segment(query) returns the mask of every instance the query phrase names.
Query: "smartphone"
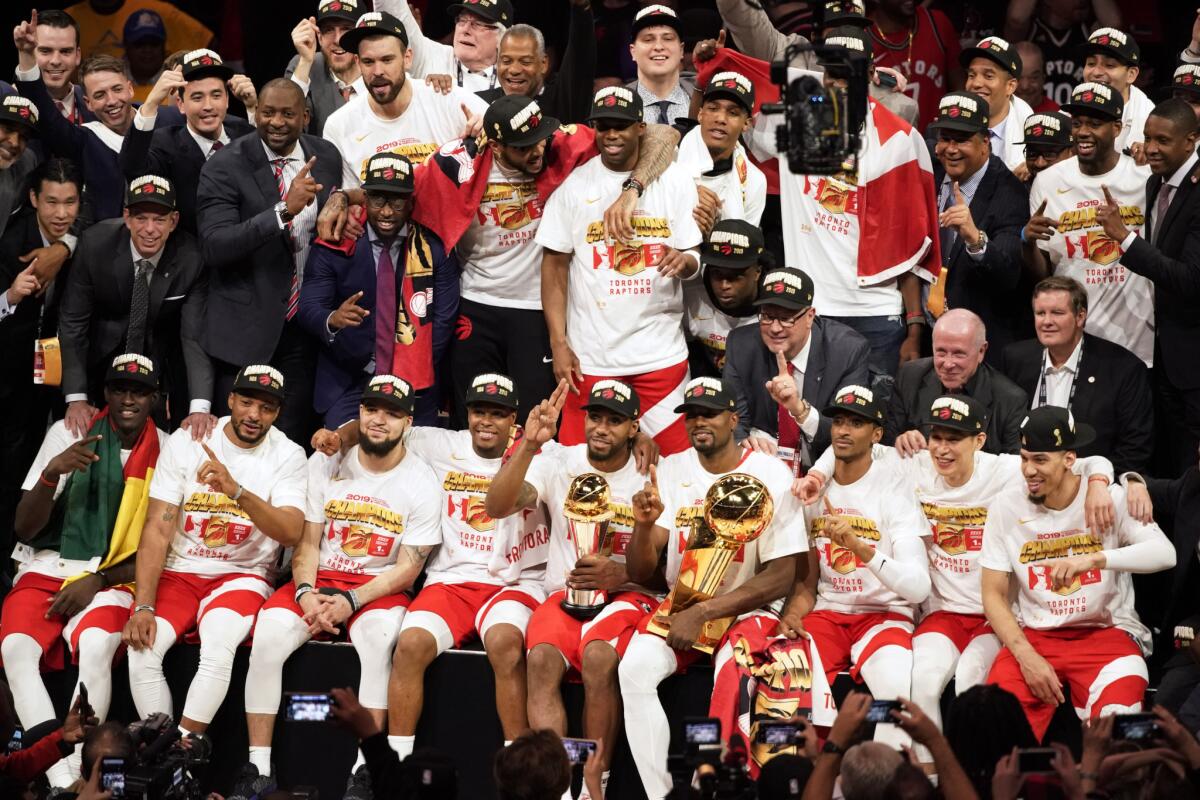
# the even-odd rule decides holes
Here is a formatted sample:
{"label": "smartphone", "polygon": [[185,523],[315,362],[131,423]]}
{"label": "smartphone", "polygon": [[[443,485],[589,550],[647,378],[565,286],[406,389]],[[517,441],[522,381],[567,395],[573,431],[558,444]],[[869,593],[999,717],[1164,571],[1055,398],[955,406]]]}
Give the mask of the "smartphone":
{"label": "smartphone", "polygon": [[1054,772],[1052,762],[1056,751],[1051,748],[1027,748],[1018,750],[1018,771],[1023,774],[1041,774]]}
{"label": "smartphone", "polygon": [[323,722],[329,720],[334,702],[332,696],[327,693],[316,693],[288,692],[284,695],[286,699],[286,721],[295,722]]}
{"label": "smartphone", "polygon": [[688,745],[714,745],[720,743],[720,720],[713,718],[685,720],[685,738]]}
{"label": "smartphone", "polygon": [[886,72],[881,71],[876,73],[876,77],[879,85],[886,88],[894,88],[899,84],[895,76]]}
{"label": "smartphone", "polygon": [[577,738],[564,738],[562,740],[570,761],[572,765],[580,765],[585,764],[591,754],[597,750],[597,742],[593,740]]}
{"label": "smartphone", "polygon": [[105,791],[110,791],[112,797],[123,797],[125,788],[126,762],[125,757],[103,757],[101,761],[100,788]]}
{"label": "smartphone", "polygon": [[760,722],[757,729],[757,741],[761,744],[773,746],[790,746],[801,742],[800,734],[806,723],[802,721],[789,721],[785,722]]}
{"label": "smartphone", "polygon": [[891,715],[891,711],[901,711],[901,705],[899,701],[895,700],[874,700],[871,705],[866,718],[867,722],[894,724],[895,720]]}
{"label": "smartphone", "polygon": [[1118,714],[1114,716],[1112,739],[1117,740],[1125,740],[1140,741],[1149,740],[1159,737],[1161,732],[1157,717],[1153,714],[1145,713],[1137,713],[1135,714]]}

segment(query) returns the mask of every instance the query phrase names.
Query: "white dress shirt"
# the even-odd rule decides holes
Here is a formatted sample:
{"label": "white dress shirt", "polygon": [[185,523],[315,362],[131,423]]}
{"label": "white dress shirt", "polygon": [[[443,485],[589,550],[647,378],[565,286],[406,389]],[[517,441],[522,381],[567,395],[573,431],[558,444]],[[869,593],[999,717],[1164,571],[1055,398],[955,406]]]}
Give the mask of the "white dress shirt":
{"label": "white dress shirt", "polygon": [[1072,387],[1077,376],[1082,347],[1082,337],[1068,358],[1060,367],[1054,367],[1050,362],[1048,354],[1044,349],[1043,364],[1043,371],[1039,379],[1039,385],[1035,390],[1032,400],[1032,407],[1037,408],[1040,402],[1042,381],[1045,385],[1046,404],[1065,408],[1069,407]]}
{"label": "white dress shirt", "polygon": [[[291,225],[297,274],[302,284],[303,278],[303,267],[306,262],[311,242],[314,237],[316,220],[318,213],[318,204],[315,199],[293,218]],[[279,158],[289,159],[283,166],[283,182],[285,193],[308,159],[307,158],[298,140],[288,154],[277,154],[264,143],[262,145],[272,171],[275,167],[271,162]],[[284,230],[287,226],[277,211],[276,215],[279,228]]]}

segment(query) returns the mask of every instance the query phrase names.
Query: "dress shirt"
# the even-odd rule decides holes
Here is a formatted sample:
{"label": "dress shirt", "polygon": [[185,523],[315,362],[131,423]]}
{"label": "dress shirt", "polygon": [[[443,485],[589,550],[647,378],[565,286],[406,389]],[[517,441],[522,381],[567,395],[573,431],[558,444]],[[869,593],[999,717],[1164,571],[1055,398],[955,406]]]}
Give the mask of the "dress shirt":
{"label": "dress shirt", "polygon": [[655,104],[667,100],[670,104],[667,109],[667,124],[673,124],[676,118],[688,116],[691,99],[677,80],[671,93],[666,98],[660,98],[638,81],[635,87],[643,102],[644,112],[644,120],[648,123],[660,123],[659,106]]}
{"label": "dress shirt", "polygon": [[1067,360],[1060,367],[1055,367],[1050,363],[1048,353],[1043,349],[1043,372],[1033,394],[1031,406],[1037,409],[1041,393],[1041,382],[1045,383],[1047,405],[1069,408],[1071,389],[1077,375],[1082,347],[1082,337]]}
{"label": "dress shirt", "polygon": [[[959,189],[967,205],[970,206],[990,162],[985,161],[979,170],[964,180],[959,181]],[[939,194],[938,210],[945,210],[954,204],[952,196],[953,192],[952,185],[954,181],[947,176],[943,179]],[[968,256],[976,261],[982,260],[986,252],[986,244],[977,252],[966,251]],[[949,256],[948,252],[942,253],[943,260]],[[953,234],[956,239],[957,234]]]}
{"label": "dress shirt", "polygon": [[[216,140],[203,136],[195,131],[189,123],[185,123],[187,131],[206,159],[210,158],[215,151],[213,147],[214,141],[220,141],[223,146],[229,144],[231,140],[223,125]],[[139,110],[134,116],[134,126],[137,130],[145,132],[154,130],[157,120],[157,112],[153,115],[145,115]]]}
{"label": "dress shirt", "polygon": [[1011,103],[1009,105],[1009,112],[1001,122],[995,126],[989,129],[990,142],[992,153],[997,154],[1003,154],[1005,149],[1005,138],[1007,127],[1013,115],[1013,109]]}
{"label": "dress shirt", "polygon": [[[789,362],[792,368],[792,374],[799,392],[803,395],[806,368],[810,353],[812,339],[810,334],[802,348]],[[809,404],[810,409],[803,423],[798,423],[800,429],[806,439],[810,441],[818,432],[820,421],[820,412]],[[751,429],[749,436],[771,439],[778,439],[759,429]]]}
{"label": "dress shirt", "polygon": [[[389,249],[392,260],[393,267],[399,271],[401,265],[400,257],[404,241],[407,237],[408,229],[407,224],[394,238]],[[372,248],[372,255],[376,273],[378,273],[379,264],[384,242],[375,232],[373,228],[368,224],[367,228],[368,238]],[[332,310],[326,319],[325,327],[331,342],[341,329],[333,329],[328,323],[334,312]],[[374,375],[374,356],[364,370]],[[397,294],[397,302],[402,301]]]}
{"label": "dress shirt", "polygon": [[[294,254],[298,276],[302,285],[303,279],[303,266],[306,262],[314,232],[318,212],[317,203],[314,198],[291,222],[291,227],[294,244]],[[268,161],[268,165],[274,172],[274,161],[280,158],[290,159],[283,166],[283,183],[285,192],[308,160],[298,140],[288,154],[277,154],[263,142],[262,145]],[[276,217],[280,229],[284,229],[288,226],[276,210]]]}
{"label": "dress shirt", "polygon": [[[7,289],[0,293],[0,322],[15,312],[18,304],[10,304],[8,297]],[[43,247],[49,246],[50,242],[39,222],[39,232]],[[45,297],[45,301],[49,301],[50,289],[54,286],[52,281],[51,286],[47,288],[47,292]]]}
{"label": "dress shirt", "polygon": [[[1174,193],[1178,191],[1184,179],[1191,171],[1200,158],[1200,154],[1193,152],[1189,158],[1165,181],[1159,190],[1159,196],[1169,185]],[[1122,251],[1127,251],[1138,234],[1132,231],[1121,242]],[[1157,238],[1160,220],[1153,217],[1154,209],[1153,206],[1147,210],[1150,214],[1150,222]],[[1154,205],[1157,205],[1157,197]],[[1174,201],[1174,196],[1170,202]]]}

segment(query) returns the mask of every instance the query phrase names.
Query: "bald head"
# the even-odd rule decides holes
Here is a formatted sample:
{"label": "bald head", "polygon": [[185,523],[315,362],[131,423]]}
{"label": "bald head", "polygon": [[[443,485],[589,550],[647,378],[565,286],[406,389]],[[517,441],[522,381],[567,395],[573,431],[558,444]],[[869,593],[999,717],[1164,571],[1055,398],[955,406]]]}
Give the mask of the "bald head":
{"label": "bald head", "polygon": [[1033,68],[1040,72],[1044,67],[1044,58],[1040,47],[1035,43],[1028,41],[1022,41],[1015,45],[1016,50],[1021,60],[1023,71]]}
{"label": "bald head", "polygon": [[934,327],[932,336],[934,367],[946,392],[961,391],[974,375],[983,360],[987,347],[985,326],[981,319],[974,313],[965,309],[953,309],[941,315]]}
{"label": "bald head", "polygon": [[841,787],[846,800],[874,800],[883,796],[885,791],[903,760],[898,751],[879,742],[867,741],[853,746],[844,755],[840,773]]}

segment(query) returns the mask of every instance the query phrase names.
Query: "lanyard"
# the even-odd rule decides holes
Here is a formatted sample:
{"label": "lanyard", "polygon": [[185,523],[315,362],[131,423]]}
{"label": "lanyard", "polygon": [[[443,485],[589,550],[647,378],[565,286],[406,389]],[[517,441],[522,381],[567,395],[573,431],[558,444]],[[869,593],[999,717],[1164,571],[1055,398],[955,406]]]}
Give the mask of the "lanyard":
{"label": "lanyard", "polygon": [[[464,88],[464,73],[462,63],[456,59],[455,61],[457,73],[457,87]],[[497,76],[496,68],[492,67],[493,71],[489,79],[488,90],[489,90],[495,87]]]}
{"label": "lanyard", "polygon": [[[1044,352],[1042,376],[1040,380],[1039,390],[1038,407],[1047,406],[1047,373],[1050,368],[1048,349]],[[1079,347],[1080,351],[1076,366],[1073,375],[1067,403],[1067,409],[1071,407],[1077,386],[1079,376],[1082,366],[1083,344],[1081,339]]]}

